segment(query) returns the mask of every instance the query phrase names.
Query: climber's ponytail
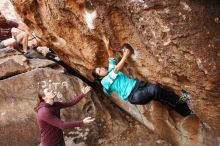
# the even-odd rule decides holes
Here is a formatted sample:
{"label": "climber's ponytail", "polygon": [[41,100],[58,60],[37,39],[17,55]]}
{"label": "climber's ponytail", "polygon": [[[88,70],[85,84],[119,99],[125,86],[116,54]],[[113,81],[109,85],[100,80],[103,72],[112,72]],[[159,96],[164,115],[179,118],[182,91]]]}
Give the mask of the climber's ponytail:
{"label": "climber's ponytail", "polygon": [[97,90],[104,92],[103,91],[102,89],[103,87],[101,83],[102,78],[97,74],[96,69],[93,69],[92,74],[93,78],[94,76],[94,81],[93,82],[95,85]]}

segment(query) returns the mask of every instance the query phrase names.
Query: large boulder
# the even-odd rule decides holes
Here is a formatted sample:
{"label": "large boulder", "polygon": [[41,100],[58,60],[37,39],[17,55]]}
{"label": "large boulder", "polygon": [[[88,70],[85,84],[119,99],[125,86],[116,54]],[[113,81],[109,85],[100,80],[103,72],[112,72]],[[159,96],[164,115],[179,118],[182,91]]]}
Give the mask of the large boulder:
{"label": "large boulder", "polygon": [[[197,1],[183,0],[168,0],[162,1],[156,0],[148,1],[138,0],[123,1],[113,0],[104,1],[96,0],[87,1],[82,0],[72,1],[58,0],[60,1],[18,0],[11,0],[22,19],[41,39],[41,43],[46,45],[55,51],[63,61],[70,65],[88,79],[92,81],[91,70],[95,67],[103,64],[107,67],[107,57],[103,49],[104,46],[99,37],[101,33],[105,33],[110,39],[112,48],[116,54],[120,50],[120,46],[126,42],[132,45],[135,49],[135,53],[128,62],[124,71],[129,75],[140,80],[145,80],[162,84],[175,89],[178,94],[181,89],[187,90],[192,96],[189,105],[198,117],[192,116],[183,118],[173,112],[167,107],[155,102],[145,106],[133,106],[116,99],[114,101],[134,117],[175,145],[197,145],[208,144],[211,140],[215,146],[217,142],[217,135],[220,136],[220,126],[219,121],[220,117],[219,96],[219,66],[220,62],[219,58],[220,54],[219,50],[220,28],[219,8],[220,4],[218,0],[209,1],[201,0]],[[207,135],[208,130],[213,134]],[[209,140],[200,140],[204,138]]]}
{"label": "large boulder", "polygon": [[[49,60],[43,59],[25,59],[23,63],[21,58],[26,58],[11,48],[0,50],[0,66],[1,70],[0,79],[0,126],[0,146],[36,146],[40,144],[40,139],[39,129],[36,120],[36,112],[33,110],[37,102],[37,97],[38,93],[41,88],[49,87],[54,89],[58,92],[57,96],[57,100],[62,101],[69,100],[81,92],[80,90],[85,84],[79,79],[65,72],[65,69],[59,65]],[[144,144],[152,145],[155,143],[159,146],[167,146],[170,144],[165,141],[121,110],[108,100],[98,96],[93,90],[75,106],[62,110],[61,118],[65,121],[82,119],[88,116],[96,117],[95,123],[85,126],[67,130],[65,130],[65,140],[67,146],[75,146],[77,145],[82,146],[98,144],[99,145],[119,145],[117,146],[133,144],[134,145],[146,145]]]}

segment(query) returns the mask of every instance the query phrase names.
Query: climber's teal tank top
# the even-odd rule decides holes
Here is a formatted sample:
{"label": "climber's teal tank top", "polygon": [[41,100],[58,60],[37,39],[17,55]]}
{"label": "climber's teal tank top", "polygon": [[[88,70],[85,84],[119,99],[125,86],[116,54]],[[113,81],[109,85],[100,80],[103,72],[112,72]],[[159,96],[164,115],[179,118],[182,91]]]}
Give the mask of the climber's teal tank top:
{"label": "climber's teal tank top", "polygon": [[135,86],[135,85],[137,81],[133,79],[130,78],[121,72],[116,73],[115,74],[114,69],[116,65],[116,62],[114,58],[110,58],[109,60],[109,64],[108,73],[101,81],[101,83],[103,87],[104,92],[109,95],[110,95],[114,92],[123,100],[127,101],[128,99],[128,97]]}

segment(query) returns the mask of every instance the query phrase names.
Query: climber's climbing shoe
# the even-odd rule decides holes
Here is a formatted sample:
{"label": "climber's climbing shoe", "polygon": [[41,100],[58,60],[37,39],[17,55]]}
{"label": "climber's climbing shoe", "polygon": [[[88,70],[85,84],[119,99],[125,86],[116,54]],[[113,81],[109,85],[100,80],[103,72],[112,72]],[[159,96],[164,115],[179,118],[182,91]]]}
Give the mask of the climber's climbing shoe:
{"label": "climber's climbing shoe", "polygon": [[182,89],[182,94],[179,99],[179,102],[184,103],[185,103],[189,100],[190,100],[191,97],[187,91],[183,90]]}
{"label": "climber's climbing shoe", "polygon": [[194,116],[192,115],[196,115],[196,112],[195,114],[192,110],[189,115]]}

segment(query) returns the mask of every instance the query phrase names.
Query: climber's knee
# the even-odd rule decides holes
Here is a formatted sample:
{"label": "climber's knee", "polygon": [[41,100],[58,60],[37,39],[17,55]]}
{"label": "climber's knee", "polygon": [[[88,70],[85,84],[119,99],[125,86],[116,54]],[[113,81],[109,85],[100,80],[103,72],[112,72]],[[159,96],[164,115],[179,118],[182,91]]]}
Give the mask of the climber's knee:
{"label": "climber's knee", "polygon": [[152,100],[153,98],[152,94],[151,93],[147,93],[147,91],[143,89],[139,90],[138,90],[133,94],[134,95],[129,98],[129,102],[132,104],[146,104]]}
{"label": "climber's knee", "polygon": [[28,34],[26,32],[22,32],[20,33],[15,37],[17,42],[20,43],[25,39],[28,39]]}
{"label": "climber's knee", "polygon": [[14,46],[16,45],[16,39],[14,37],[1,41],[1,47]]}

